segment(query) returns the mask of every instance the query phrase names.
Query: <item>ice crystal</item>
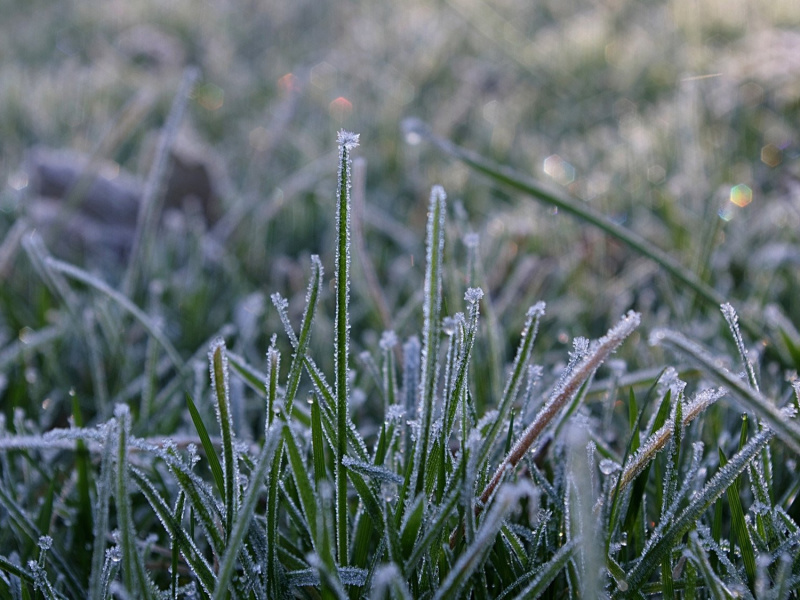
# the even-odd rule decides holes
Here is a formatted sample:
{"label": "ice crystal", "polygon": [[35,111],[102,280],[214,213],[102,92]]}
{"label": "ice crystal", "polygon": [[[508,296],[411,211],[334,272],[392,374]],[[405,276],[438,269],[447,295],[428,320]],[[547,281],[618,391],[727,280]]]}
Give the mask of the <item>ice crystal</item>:
{"label": "ice crystal", "polygon": [[464,297],[466,302],[470,304],[474,304],[480,301],[484,294],[483,290],[479,288],[469,288],[466,292]]}

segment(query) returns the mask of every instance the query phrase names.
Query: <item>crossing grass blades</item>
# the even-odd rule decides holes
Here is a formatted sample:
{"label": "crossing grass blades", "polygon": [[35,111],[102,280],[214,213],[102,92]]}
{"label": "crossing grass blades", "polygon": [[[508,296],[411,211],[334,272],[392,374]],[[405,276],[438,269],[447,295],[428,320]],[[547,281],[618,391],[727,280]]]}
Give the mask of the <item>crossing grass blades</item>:
{"label": "crossing grass blades", "polygon": [[[22,419],[4,424],[0,444],[0,598],[325,598],[433,598],[640,598],[651,595],[688,598],[797,598],[800,585],[800,529],[791,513],[800,483],[779,474],[800,449],[796,394],[789,392],[776,401],[761,392],[731,305],[722,307],[747,377],[730,374],[711,353],[675,331],[653,331],[651,343],[675,348],[720,387],[704,387],[691,394],[672,367],[626,396],[628,428],[611,444],[585,406],[598,368],[640,325],[640,315],[628,312],[598,340],[577,339],[567,365],[550,382],[534,361],[536,336],[546,311],[543,302],[530,307],[501,396],[488,401],[489,411],[479,415],[473,382],[490,367],[475,362],[472,351],[481,338],[481,309],[489,300],[479,288],[464,289],[461,311],[444,315],[446,196],[441,186],[432,188],[428,213],[421,332],[401,343],[394,332],[385,332],[372,357],[383,417],[370,434],[354,419],[350,333],[350,166],[359,136],[340,131],[336,217],[334,374],[325,373],[311,354],[311,336],[325,281],[321,258],[312,256],[304,311],[298,328],[291,321],[286,298],[272,296],[292,352],[282,353],[274,336],[263,368],[228,350],[222,338],[211,342],[208,359],[216,424],[204,419],[206,398],[184,393],[179,410],[191,417],[193,435],[166,439],[133,435],[131,408],[119,403],[110,418],[93,427],[83,427],[78,409],[71,427],[38,432]],[[138,320],[172,360],[181,387],[186,388],[190,369],[152,318],[121,293],[83,270],[52,258],[34,237],[26,247],[43,277],[71,298],[70,281],[79,282]],[[233,379],[256,388],[263,399],[264,436],[255,444],[237,439],[231,393]],[[739,433],[709,444],[707,433],[723,421],[718,404],[732,402],[748,413]]]}

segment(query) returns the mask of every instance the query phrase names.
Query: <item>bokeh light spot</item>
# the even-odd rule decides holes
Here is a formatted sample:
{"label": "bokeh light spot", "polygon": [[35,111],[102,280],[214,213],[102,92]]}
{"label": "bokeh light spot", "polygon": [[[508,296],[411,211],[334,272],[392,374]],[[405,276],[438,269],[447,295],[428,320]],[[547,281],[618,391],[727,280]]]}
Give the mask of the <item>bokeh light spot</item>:
{"label": "bokeh light spot", "polygon": [[353,105],[347,98],[340,96],[331,102],[329,106],[329,111],[332,117],[338,121],[342,121],[352,113],[353,109]]}
{"label": "bokeh light spot", "polygon": [[571,183],[575,180],[575,170],[573,166],[558,155],[554,154],[549,156],[544,160],[543,167],[545,173],[559,183],[563,185],[567,185]]}
{"label": "bokeh light spot", "polygon": [[223,106],[224,102],[224,90],[217,85],[208,82],[199,85],[195,92],[195,97],[199,105],[207,110],[212,111],[217,110]]}
{"label": "bokeh light spot", "polygon": [[782,152],[778,147],[771,143],[762,147],[760,157],[762,162],[768,166],[773,168],[778,166],[782,161]]}
{"label": "bokeh light spot", "polygon": [[295,92],[299,90],[299,84],[296,76],[292,73],[287,73],[278,79],[278,86],[280,90],[284,93],[290,93]]}
{"label": "bokeh light spot", "polygon": [[739,207],[744,207],[748,205],[752,202],[752,190],[747,185],[739,184],[731,188],[730,197],[730,202]]}

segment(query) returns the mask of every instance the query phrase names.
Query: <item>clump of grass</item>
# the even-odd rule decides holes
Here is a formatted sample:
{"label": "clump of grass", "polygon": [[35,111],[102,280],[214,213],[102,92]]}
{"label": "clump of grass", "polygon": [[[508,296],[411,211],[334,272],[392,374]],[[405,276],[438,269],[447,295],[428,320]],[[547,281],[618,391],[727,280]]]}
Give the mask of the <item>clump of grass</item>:
{"label": "clump of grass", "polygon": [[[0,597],[275,598],[434,598],[641,597],[648,594],[690,597],[796,597],[800,578],[800,529],[791,514],[799,485],[774,476],[799,448],[793,396],[779,407],[760,391],[732,306],[722,307],[747,374],[745,381],[726,370],[704,350],[676,332],[656,331],[652,341],[674,345],[725,388],[699,390],[690,402],[676,371],[636,379],[653,384],[647,393],[628,392],[628,425],[614,438],[601,430],[593,399],[593,381],[603,362],[640,327],[642,317],[631,310],[596,341],[577,340],[570,360],[560,372],[548,373],[534,362],[536,336],[546,311],[542,302],[531,306],[500,398],[476,398],[477,382],[493,367],[475,359],[474,348],[482,342],[481,314],[493,301],[478,287],[457,290],[463,305],[445,305],[446,194],[434,186],[429,201],[421,330],[401,344],[395,332],[385,332],[376,348],[361,361],[375,380],[370,389],[350,357],[350,164],[359,136],[341,131],[339,142],[332,360],[313,358],[310,343],[324,286],[322,261],[314,255],[299,331],[293,325],[288,301],[276,294],[272,300],[292,349],[290,358],[272,337],[263,372],[220,338],[209,344],[210,394],[191,382],[194,357],[187,362],[164,335],[161,324],[123,293],[77,267],[51,258],[35,237],[26,245],[41,275],[74,314],[80,301],[69,284],[76,281],[135,319],[172,362],[172,392],[164,396],[184,429],[179,435],[150,436],[134,405],[98,406],[98,424],[84,427],[78,401],[70,426],[40,430],[21,416],[3,427],[0,448]],[[721,435],[709,440],[698,424],[728,396],[758,417],[753,431],[745,420],[737,443]],[[256,441],[240,423],[245,384],[259,394],[264,436]],[[593,223],[644,251],[639,240],[593,216]],[[677,276],[682,267],[651,250],[643,253]],[[703,296],[704,284],[685,274],[677,278]],[[747,480],[752,500],[746,513],[738,492]],[[71,326],[81,332],[87,321],[75,318]],[[333,378],[318,364],[333,362]]]}

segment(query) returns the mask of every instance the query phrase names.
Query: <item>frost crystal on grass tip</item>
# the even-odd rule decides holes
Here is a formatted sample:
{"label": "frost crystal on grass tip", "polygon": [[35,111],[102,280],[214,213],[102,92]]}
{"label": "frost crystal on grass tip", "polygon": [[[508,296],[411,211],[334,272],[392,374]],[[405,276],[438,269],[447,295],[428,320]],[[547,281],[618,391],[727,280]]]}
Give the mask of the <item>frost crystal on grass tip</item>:
{"label": "frost crystal on grass tip", "polygon": [[337,143],[341,146],[348,150],[352,150],[359,145],[359,134],[357,134],[343,130],[339,130],[337,137]]}
{"label": "frost crystal on grass tip", "polygon": [[464,297],[467,302],[471,304],[474,304],[480,301],[484,294],[483,290],[479,288],[469,288],[466,292]]}
{"label": "frost crystal on grass tip", "polygon": [[546,303],[543,301],[539,301],[528,309],[526,317],[531,318],[544,316],[546,308]]}

